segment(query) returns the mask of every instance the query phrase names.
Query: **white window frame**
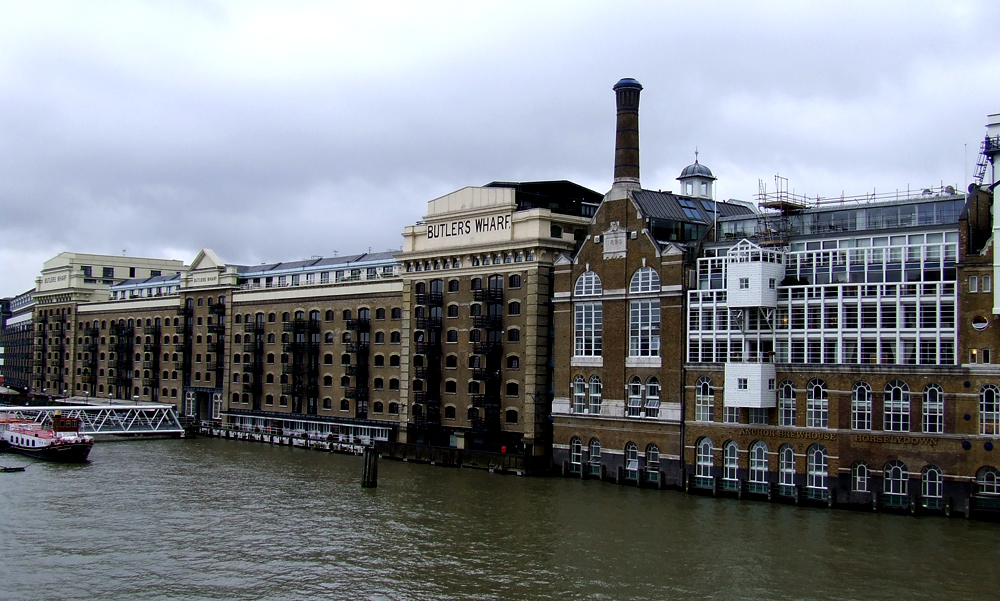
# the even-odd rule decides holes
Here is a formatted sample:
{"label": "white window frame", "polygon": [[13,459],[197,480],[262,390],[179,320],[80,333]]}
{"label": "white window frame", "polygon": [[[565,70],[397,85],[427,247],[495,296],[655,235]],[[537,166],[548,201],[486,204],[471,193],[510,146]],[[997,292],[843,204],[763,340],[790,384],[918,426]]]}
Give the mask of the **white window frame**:
{"label": "white window frame", "polygon": [[908,385],[900,380],[893,380],[886,384],[883,402],[883,430],[894,432],[910,432],[910,395]]}
{"label": "white window frame", "polygon": [[922,412],[922,424],[924,433],[935,433],[939,434],[944,432],[944,395],[943,390],[938,384],[928,384],[924,389],[923,393]]}
{"label": "white window frame", "polygon": [[825,382],[819,379],[812,379],[807,386],[807,420],[806,427],[819,428],[828,428],[829,424],[829,414],[828,393]]}
{"label": "white window frame", "polygon": [[872,418],[872,394],[871,387],[865,382],[857,382],[852,389],[851,404],[851,428],[857,430],[871,430]]}
{"label": "white window frame", "polygon": [[603,333],[603,311],[601,302],[574,303],[574,357],[597,357],[602,356]]}
{"label": "white window frame", "polygon": [[660,304],[658,299],[630,300],[629,323],[629,357],[659,357],[660,341]]}

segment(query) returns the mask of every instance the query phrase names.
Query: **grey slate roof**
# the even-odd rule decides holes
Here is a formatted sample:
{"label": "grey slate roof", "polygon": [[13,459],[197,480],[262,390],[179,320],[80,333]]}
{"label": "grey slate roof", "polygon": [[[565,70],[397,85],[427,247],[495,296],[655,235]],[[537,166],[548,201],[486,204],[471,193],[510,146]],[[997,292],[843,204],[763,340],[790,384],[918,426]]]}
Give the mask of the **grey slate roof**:
{"label": "grey slate roof", "polygon": [[[642,189],[631,194],[645,216],[657,219],[665,219],[693,223],[707,224],[713,222],[715,218],[711,211],[712,206],[717,210],[720,218],[739,215],[749,216],[754,214],[750,207],[743,204],[729,203],[724,201],[714,202],[701,199],[678,195],[668,192],[655,191]],[[687,213],[681,203],[682,200],[698,214],[697,220]]]}

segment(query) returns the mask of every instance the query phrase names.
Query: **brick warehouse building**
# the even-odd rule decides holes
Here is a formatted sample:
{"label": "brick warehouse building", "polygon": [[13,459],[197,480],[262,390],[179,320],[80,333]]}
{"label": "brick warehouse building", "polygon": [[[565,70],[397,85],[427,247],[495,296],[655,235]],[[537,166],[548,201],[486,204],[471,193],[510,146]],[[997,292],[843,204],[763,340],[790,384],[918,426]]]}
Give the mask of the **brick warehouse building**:
{"label": "brick warehouse building", "polygon": [[[638,82],[623,79],[615,87],[618,110],[614,182],[591,224],[585,244],[556,262],[556,342],[553,461],[561,473],[645,485],[668,485],[713,494],[906,511],[995,511],[1000,505],[1000,481],[994,449],[1000,430],[1000,371],[991,359],[997,344],[992,204],[996,185],[972,185],[968,196],[950,187],[889,196],[825,201],[790,195],[779,177],[776,191],[761,193],[758,204],[713,200],[714,174],[698,161],[681,171],[680,194],[643,190],[638,181]],[[1000,117],[993,115],[976,176],[980,183],[1000,146]]]}
{"label": "brick warehouse building", "polygon": [[550,461],[565,474],[720,494],[843,506],[940,511],[990,510],[999,498],[994,448],[1000,424],[994,290],[992,158],[1000,148],[1000,118],[992,116],[975,185],[967,196],[948,188],[827,203],[788,194],[783,185],[751,202],[715,200],[713,172],[697,161],[680,172],[678,194],[642,189],[639,179],[638,82],[624,79],[614,87],[618,107],[614,182],[603,197],[569,182],[498,183],[460,190],[429,202],[426,217],[405,229],[402,251],[251,266],[229,265],[206,249],[187,267],[179,262],[65,253],[47,263],[34,291],[21,295],[5,335],[22,336],[31,322],[31,392],[168,401],[190,418],[246,429],[274,427],[416,446],[523,455],[536,470]]}

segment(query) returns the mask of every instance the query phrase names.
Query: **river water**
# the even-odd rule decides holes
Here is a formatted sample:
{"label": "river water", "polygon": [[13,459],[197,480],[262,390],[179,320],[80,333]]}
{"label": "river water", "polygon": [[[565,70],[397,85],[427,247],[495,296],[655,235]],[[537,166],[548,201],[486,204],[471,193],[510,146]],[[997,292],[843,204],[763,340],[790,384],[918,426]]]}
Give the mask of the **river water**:
{"label": "river water", "polygon": [[639,490],[591,481],[551,478],[526,478],[381,460],[378,489],[360,488],[361,458],[245,442],[203,438],[97,443],[88,465],[60,465],[0,454],[2,465],[28,465],[26,473],[0,473],[0,600],[273,599],[993,599],[1000,586],[1000,525],[959,519],[925,518],[828,510],[692,496],[672,491]]}

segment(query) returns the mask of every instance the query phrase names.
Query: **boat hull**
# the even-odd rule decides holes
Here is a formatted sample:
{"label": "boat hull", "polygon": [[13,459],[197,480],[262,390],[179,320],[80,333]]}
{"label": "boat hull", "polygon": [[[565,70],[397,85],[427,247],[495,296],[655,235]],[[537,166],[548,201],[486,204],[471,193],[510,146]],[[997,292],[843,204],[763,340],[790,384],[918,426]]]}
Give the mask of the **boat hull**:
{"label": "boat hull", "polygon": [[8,450],[30,457],[51,461],[69,463],[83,463],[87,461],[94,442],[80,442],[74,443],[54,445],[43,447],[27,448],[16,445],[10,445]]}

